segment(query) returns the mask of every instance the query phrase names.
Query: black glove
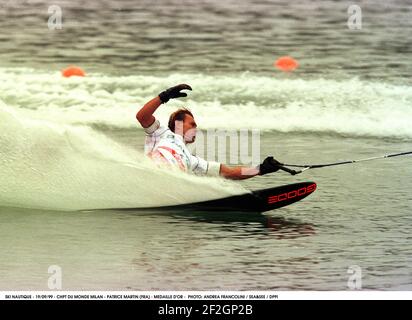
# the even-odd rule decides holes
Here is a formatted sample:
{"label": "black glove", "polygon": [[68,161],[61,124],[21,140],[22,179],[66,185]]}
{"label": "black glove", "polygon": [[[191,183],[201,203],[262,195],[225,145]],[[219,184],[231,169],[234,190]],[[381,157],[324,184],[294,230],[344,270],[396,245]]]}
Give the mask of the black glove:
{"label": "black glove", "polygon": [[259,165],[259,175],[264,175],[266,174],[275,172],[279,170],[279,165],[281,165],[278,161],[273,158],[273,156],[269,156],[264,160],[262,164]]}
{"label": "black glove", "polygon": [[169,101],[169,99],[177,98],[181,97],[185,97],[188,95],[185,93],[179,92],[182,90],[192,90],[192,89],[189,85],[185,84],[179,84],[179,85],[172,87],[164,91],[159,94],[159,98],[161,99],[162,103],[165,103]]}

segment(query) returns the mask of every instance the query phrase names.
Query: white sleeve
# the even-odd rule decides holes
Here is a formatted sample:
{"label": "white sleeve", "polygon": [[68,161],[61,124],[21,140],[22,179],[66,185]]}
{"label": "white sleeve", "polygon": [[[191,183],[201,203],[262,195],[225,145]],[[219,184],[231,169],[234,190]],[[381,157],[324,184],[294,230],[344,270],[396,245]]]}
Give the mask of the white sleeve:
{"label": "white sleeve", "polygon": [[200,175],[215,176],[215,177],[219,176],[220,172],[220,163],[214,162],[209,162],[199,157],[195,156],[192,155],[191,160],[191,169],[194,174]]}
{"label": "white sleeve", "polygon": [[149,127],[145,128],[144,129],[144,130],[148,135],[152,135],[154,132],[160,128],[160,124],[159,120],[156,119]]}
{"label": "white sleeve", "polygon": [[212,176],[216,177],[220,176],[220,174],[221,164],[217,162],[210,161],[209,163],[208,161],[208,167],[207,174],[208,176]]}

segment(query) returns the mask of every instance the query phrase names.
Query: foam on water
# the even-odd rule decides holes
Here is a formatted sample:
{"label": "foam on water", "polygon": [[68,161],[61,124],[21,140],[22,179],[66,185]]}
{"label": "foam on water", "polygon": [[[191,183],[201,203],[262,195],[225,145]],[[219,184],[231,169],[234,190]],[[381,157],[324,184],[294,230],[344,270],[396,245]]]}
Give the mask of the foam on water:
{"label": "foam on water", "polygon": [[94,124],[109,125],[123,128],[136,127],[136,122],[134,116],[139,107],[162,90],[177,83],[189,83],[194,88],[187,100],[173,100],[159,109],[155,115],[165,122],[170,113],[178,107],[187,106],[193,111],[201,128],[228,128],[233,129],[248,128],[286,132],[326,132],[354,136],[399,138],[408,139],[412,138],[412,90],[411,86],[363,81],[359,80],[299,79],[292,75],[288,77],[271,77],[248,74],[233,75],[174,74],[166,77],[137,75],[124,77],[94,74],[84,78],[63,79],[59,73],[52,73],[23,69],[0,69],[0,87],[1,97],[8,105],[22,110],[33,118],[68,124]]}

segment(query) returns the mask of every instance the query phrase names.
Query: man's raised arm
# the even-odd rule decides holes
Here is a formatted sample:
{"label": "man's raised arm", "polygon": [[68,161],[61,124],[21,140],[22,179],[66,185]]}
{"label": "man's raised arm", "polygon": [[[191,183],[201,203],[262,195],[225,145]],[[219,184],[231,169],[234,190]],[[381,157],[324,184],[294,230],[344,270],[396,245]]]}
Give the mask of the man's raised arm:
{"label": "man's raised arm", "polygon": [[136,118],[142,126],[142,127],[146,128],[153,124],[155,120],[153,114],[162,103],[165,103],[174,98],[185,97],[188,95],[179,91],[184,90],[193,90],[190,86],[186,84],[181,84],[170,88],[160,93],[159,95],[148,102],[136,113]]}
{"label": "man's raised arm", "polygon": [[137,112],[136,117],[136,118],[139,122],[143,128],[147,128],[154,123],[155,119],[156,118],[152,115],[162,103],[162,102],[159,97],[159,95],[148,102]]}

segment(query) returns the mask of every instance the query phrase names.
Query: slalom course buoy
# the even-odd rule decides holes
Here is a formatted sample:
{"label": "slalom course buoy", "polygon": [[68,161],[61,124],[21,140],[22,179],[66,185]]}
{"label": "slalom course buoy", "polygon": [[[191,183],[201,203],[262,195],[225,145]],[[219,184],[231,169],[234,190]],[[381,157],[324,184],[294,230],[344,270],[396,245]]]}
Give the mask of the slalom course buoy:
{"label": "slalom course buoy", "polygon": [[68,78],[74,76],[85,77],[86,75],[83,69],[79,67],[75,66],[70,66],[62,70],[62,76]]}
{"label": "slalom course buoy", "polygon": [[274,66],[281,70],[281,71],[288,72],[295,70],[298,66],[299,65],[297,61],[291,57],[289,56],[284,56],[279,58],[275,61]]}

